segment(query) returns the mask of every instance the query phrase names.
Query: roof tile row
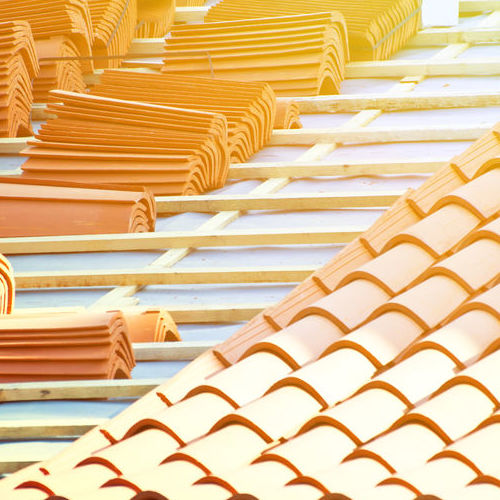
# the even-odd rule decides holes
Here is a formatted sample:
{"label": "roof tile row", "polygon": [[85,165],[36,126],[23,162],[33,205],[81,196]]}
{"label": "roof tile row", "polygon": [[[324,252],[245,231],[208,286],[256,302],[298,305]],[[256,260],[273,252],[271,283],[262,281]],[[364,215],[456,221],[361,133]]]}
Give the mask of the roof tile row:
{"label": "roof tile row", "polygon": [[206,22],[216,22],[243,19],[323,12],[330,11],[339,11],[345,17],[349,36],[349,47],[353,60],[385,59],[401,48],[417,31],[420,21],[420,3],[415,0],[363,0],[356,2],[348,0],[315,0],[311,1],[297,0],[257,0],[250,2],[243,0],[222,0],[212,7],[205,18]]}
{"label": "roof tile row", "polygon": [[[120,185],[149,188],[155,195],[190,194],[197,193],[224,185],[229,166],[229,159],[227,143],[227,123],[224,116],[212,113],[60,91],[51,91],[52,102],[47,109],[58,117],[43,124],[36,137],[22,153],[30,158],[22,165],[24,178]],[[89,122],[94,125],[89,129]]]}
{"label": "roof tile row", "polygon": [[[39,72],[39,67],[30,26],[25,22],[21,21],[0,22],[0,80],[2,89],[0,93],[0,137],[9,137],[26,136],[32,134],[30,119],[33,98],[32,89],[32,81]],[[0,20],[4,20],[0,13]]]}
{"label": "roof tile row", "polygon": [[211,76],[216,78],[243,81],[267,81],[278,96],[296,96],[338,93],[344,74],[344,70],[348,55],[346,27],[342,15],[333,12],[236,21],[174,26],[166,40],[163,72],[197,76]]}
{"label": "roof tile row", "polygon": [[191,109],[205,112],[222,114],[226,117],[228,125],[228,144],[231,162],[243,162],[263,147],[270,138],[276,115],[276,105],[274,93],[268,84],[262,83],[231,82],[209,78],[202,78],[174,75],[139,74],[125,71],[105,71],[100,79],[100,84],[92,88],[92,94],[111,98],[117,95],[124,99],[160,105]]}

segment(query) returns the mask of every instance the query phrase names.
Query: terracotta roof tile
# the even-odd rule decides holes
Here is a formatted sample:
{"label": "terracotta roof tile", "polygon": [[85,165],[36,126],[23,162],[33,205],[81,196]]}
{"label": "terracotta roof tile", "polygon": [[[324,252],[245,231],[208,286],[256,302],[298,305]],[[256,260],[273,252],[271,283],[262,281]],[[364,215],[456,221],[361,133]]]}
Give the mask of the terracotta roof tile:
{"label": "terracotta roof tile", "polygon": [[276,101],[274,93],[268,84],[258,82],[254,83],[164,74],[159,75],[149,74],[121,71],[105,71],[100,78],[100,83],[92,88],[91,94],[111,98],[118,95],[123,99],[179,108],[186,108],[206,112],[223,114],[226,118],[228,125],[228,145],[231,162],[244,162],[268,142],[273,128],[276,111]]}
{"label": "terracotta roof tile", "polygon": [[[191,396],[175,405],[162,410],[146,418],[138,420],[127,432],[125,437],[135,435],[151,427],[163,430],[175,438],[179,443],[184,444],[197,438],[207,433],[218,420],[231,412],[234,408],[226,399],[210,392],[204,392],[200,391],[198,394]],[[198,417],[203,413],[203,418]]]}
{"label": "terracotta roof tile", "polygon": [[384,252],[401,243],[412,243],[418,245],[430,253],[436,258],[442,256],[451,250],[454,246],[459,244],[467,235],[477,227],[480,222],[479,218],[466,209],[456,204],[449,204],[423,219],[417,223],[405,230],[400,232],[395,236],[384,246]]}
{"label": "terracotta roof tile", "polygon": [[[311,314],[292,324],[280,331],[253,345],[245,352],[244,357],[248,356],[264,351],[271,352],[278,356],[293,368],[297,368],[319,357],[325,350],[330,345],[335,341],[343,336],[343,331],[328,319],[322,316]],[[314,335],[310,334],[314,331]]]}
{"label": "terracotta roof tile", "polygon": [[347,347],[358,350],[372,362],[376,367],[381,367],[392,361],[402,350],[408,346],[423,332],[423,328],[415,321],[399,311],[386,313],[353,331],[353,332],[341,339],[333,343],[325,352],[328,353]]}
{"label": "terracotta roof tile", "polygon": [[462,462],[449,458],[443,458],[438,460],[434,460],[429,462],[418,469],[395,475],[381,482],[380,485],[393,484],[397,484],[405,487],[417,495],[431,491],[435,494],[440,495],[445,494],[465,486],[476,477],[475,472],[469,467]]}
{"label": "terracotta roof tile", "polygon": [[478,475],[483,474],[494,476],[498,476],[500,473],[499,445],[500,435],[500,423],[498,422],[480,428],[472,433],[453,443],[437,454],[433,459],[448,457],[454,458],[461,461],[475,470]]}
{"label": "terracotta roof tile", "polygon": [[[409,191],[401,197],[366,231],[360,237],[360,241],[365,247],[365,251],[368,249],[372,256],[376,256],[383,251],[389,241],[403,230],[417,223],[424,216],[416,213],[408,202],[412,192]],[[359,262],[356,267],[360,265],[364,262]]]}
{"label": "terracotta roof tile", "polygon": [[[180,460],[178,461],[168,462],[149,469],[146,471],[123,475],[110,480],[104,486],[111,489],[107,491],[112,491],[116,488],[120,489],[127,488],[123,495],[129,499],[133,496],[133,492],[138,493],[142,491],[154,491],[169,497],[174,497],[184,490],[186,486],[195,482],[206,474],[202,469],[190,462]],[[176,478],[178,481],[168,480],[166,481],[165,478]]]}
{"label": "terracotta roof tile", "polygon": [[323,316],[331,321],[346,333],[362,323],[374,310],[382,305],[390,298],[389,294],[376,284],[370,281],[363,279],[359,279],[349,283],[303,309],[295,316],[294,321],[301,319],[310,315],[319,315]]}
{"label": "terracotta roof tile", "polygon": [[77,468],[85,468],[93,464],[99,464],[115,472],[117,475],[137,473],[160,464],[164,459],[178,448],[180,443],[169,434],[159,429],[150,428],[136,434],[119,442],[94,453],[89,457],[81,462]]}
{"label": "terracotta roof tile", "polygon": [[431,393],[439,388],[444,382],[453,377],[455,373],[456,363],[446,355],[435,349],[425,349],[419,351],[387,370],[376,375],[364,388],[380,387],[390,391],[410,404],[414,404]]}
{"label": "terracotta roof tile", "polygon": [[450,193],[442,198],[434,204],[432,211],[435,211],[446,205],[453,203],[463,206],[473,213],[478,217],[482,219],[488,219],[500,211],[500,202],[498,198],[497,186],[500,181],[500,166],[484,174]]}
{"label": "terracotta roof tile", "polygon": [[[338,253],[335,258],[313,274],[312,278],[324,289],[325,293],[331,293],[334,289],[338,287],[343,278],[350,272],[355,270],[360,266],[366,263],[372,258],[372,254],[358,237]],[[366,235],[366,232],[362,234]]]}
{"label": "terracotta roof tile", "polygon": [[[340,430],[352,439],[358,444],[366,442],[387,429],[404,414],[409,406],[398,397],[385,389],[369,388],[358,393],[339,404],[322,412],[306,424],[303,429],[307,431],[304,436],[315,430],[317,425],[324,424],[325,427],[331,426]],[[367,420],[365,410],[370,407],[370,414]]]}
{"label": "terracotta roof tile", "polygon": [[[192,194],[223,186],[228,173],[229,161],[227,145],[227,121],[222,115],[181,108],[177,108],[61,91],[50,91],[54,101],[47,109],[58,117],[43,124],[35,140],[21,153],[30,158],[22,165],[23,177],[133,186],[146,186],[155,194]],[[151,120],[155,121],[155,126],[151,127]],[[87,125],[93,123],[92,129]]]}
{"label": "terracotta roof tile", "polygon": [[24,483],[19,486],[20,489],[37,489],[46,493],[46,495],[58,495],[72,497],[72,495],[86,488],[90,481],[99,486],[103,485],[106,481],[117,474],[108,468],[100,465],[93,465],[85,467],[79,467],[63,474],[53,476],[51,475],[45,476],[38,481],[29,481]]}
{"label": "terracotta roof tile", "polygon": [[265,16],[277,16],[289,14],[301,14],[307,12],[320,12],[338,10],[345,16],[349,34],[350,50],[354,59],[362,60],[387,58],[407,41],[417,29],[419,17],[418,13],[420,9],[418,2],[396,1],[392,0],[372,2],[366,0],[359,2],[354,5],[349,1],[337,0],[305,2],[301,0],[286,1],[282,0],[259,0],[249,3],[242,0],[224,0],[210,9],[205,20],[211,22],[234,19],[245,19]]}
{"label": "terracotta roof tile", "polygon": [[[418,422],[409,422],[394,430],[377,438],[372,441],[357,448],[348,458],[349,460],[356,461],[365,457],[370,457],[384,465],[389,472],[402,471],[414,469],[422,465],[444,447],[447,443],[434,431]],[[411,449],[411,453],[407,452]]]}
{"label": "terracotta roof tile", "polygon": [[[304,420],[318,412],[321,406],[314,396],[296,385],[286,384],[288,379],[283,379],[283,385],[276,388],[264,396],[238,409],[219,420],[211,430],[216,431],[235,424],[247,426],[269,443],[278,440],[294,431],[302,424]],[[273,411],[273,408],[280,408],[280,412]]]}
{"label": "terracotta roof tile", "polygon": [[429,278],[425,281],[395,297],[378,307],[372,314],[369,319],[373,319],[384,313],[391,311],[398,311],[406,315],[422,327],[422,328],[427,329],[436,327],[457,309],[468,297],[467,291],[455,281],[445,276],[436,275]]}
{"label": "terracotta roof tile", "polygon": [[448,444],[465,435],[491,415],[495,407],[494,403],[480,390],[469,384],[464,383],[454,385],[413,409],[394,424],[398,426],[408,422],[418,422],[428,427],[441,436]]}
{"label": "terracotta roof tile", "polygon": [[422,279],[435,275],[441,275],[448,276],[453,279],[470,293],[474,293],[479,291],[490,283],[497,279],[500,273],[500,244],[490,239],[484,238],[474,242],[457,253],[436,264],[423,275]]}
{"label": "terracotta roof tile", "polygon": [[267,492],[283,486],[291,480],[296,478],[296,474],[288,467],[277,461],[263,461],[250,466],[218,476],[207,476],[199,480],[196,484],[217,484],[225,488],[232,494],[239,493],[243,493],[252,494],[259,498]]}
{"label": "terracotta roof tile", "polygon": [[[339,493],[351,497],[358,498],[358,494],[369,484],[374,486],[382,480],[386,478],[389,472],[385,465],[374,459],[365,457],[354,460],[345,462],[341,464],[326,468],[311,475],[299,478],[290,484],[310,484],[322,489],[324,493]],[[363,482],[359,481],[362,476]]]}
{"label": "terracotta roof tile", "polygon": [[390,249],[384,253],[362,265],[357,270],[350,272],[339,284],[339,288],[354,280],[359,279],[366,279],[372,281],[382,288],[388,293],[392,295],[399,293],[418,277],[429,267],[434,263],[434,258],[425,250],[417,245],[409,243],[402,243]]}
{"label": "terracotta roof tile", "polygon": [[[0,179],[0,236],[5,237],[30,236],[55,236],[59,235],[140,232],[154,231],[156,221],[156,202],[151,192],[142,188],[128,188],[124,186],[104,186],[96,184],[87,184],[19,178],[5,178]],[[52,217],[55,210],[59,213],[56,224]]]}
{"label": "terracotta roof tile", "polygon": [[[264,452],[256,461],[277,461],[296,471],[297,475],[306,475],[316,470],[320,470],[326,464],[340,463],[345,456],[352,452],[356,445],[355,441],[349,437],[346,433],[330,424],[325,415],[325,420],[321,420],[321,417],[316,417],[311,420],[311,428],[287,441]],[[310,454],[310,450],[314,450],[314,454]],[[326,421],[326,426],[322,423]]]}
{"label": "terracotta roof tile", "polygon": [[[236,407],[242,406],[247,403],[262,396],[275,381],[288,374],[291,370],[290,366],[279,357],[266,351],[271,350],[264,346],[261,350],[257,347],[256,351],[228,368],[206,379],[204,383],[199,385],[188,394],[188,401],[191,396],[200,394],[213,393],[218,395]],[[246,382],[251,379],[251,386]]]}
{"label": "terracotta roof tile", "polygon": [[419,342],[415,344],[407,351],[406,355],[410,355],[420,350],[430,348],[438,350],[444,353],[458,365],[462,366],[482,354],[498,337],[500,330],[500,320],[496,318],[488,312],[480,310],[472,310],[463,314],[443,327],[432,333]]}
{"label": "terracotta roof tile", "polygon": [[415,211],[422,217],[427,216],[438,201],[443,197],[452,191],[463,186],[465,182],[451,165],[447,165],[432,176],[415,191],[409,195],[408,202]]}
{"label": "terracotta roof tile", "polygon": [[[296,371],[274,384],[273,389],[289,386],[301,387],[319,401],[324,408],[332,405],[349,396],[367,382],[376,370],[375,365],[366,357],[357,350],[350,348],[342,348]],[[345,372],[350,374],[349,378],[344,377]],[[331,381],[336,379],[337,383],[332,385]]]}
{"label": "terracotta roof tile", "polygon": [[[32,86],[31,82],[37,76],[39,69],[32,32],[28,23],[14,18],[11,22],[0,22],[0,69],[2,90],[0,92],[1,103],[0,108],[0,138],[32,135],[32,130],[30,120],[31,107],[33,100]],[[0,2],[0,20],[8,21],[8,17],[2,17],[2,6]]]}
{"label": "terracotta roof tile", "polygon": [[278,96],[295,96],[339,93],[348,51],[345,23],[342,15],[336,12],[276,17],[270,17],[248,20],[174,26],[166,43],[162,72],[198,76],[210,76],[223,79],[247,81],[267,81]]}
{"label": "terracotta roof tile", "polygon": [[279,302],[276,306],[264,311],[264,318],[277,330],[281,329],[289,325],[294,319],[296,320],[298,312],[303,308],[304,303],[313,303],[326,296],[326,291],[311,277],[307,279],[287,296],[286,302]]}
{"label": "terracotta roof tile", "polygon": [[242,425],[238,423],[232,423],[220,429],[207,435],[203,439],[192,442],[167,458],[164,463],[180,460],[188,461],[200,467],[208,473],[218,474],[224,471],[234,470],[254,459],[262,452],[266,445],[266,441],[257,433],[246,425]]}

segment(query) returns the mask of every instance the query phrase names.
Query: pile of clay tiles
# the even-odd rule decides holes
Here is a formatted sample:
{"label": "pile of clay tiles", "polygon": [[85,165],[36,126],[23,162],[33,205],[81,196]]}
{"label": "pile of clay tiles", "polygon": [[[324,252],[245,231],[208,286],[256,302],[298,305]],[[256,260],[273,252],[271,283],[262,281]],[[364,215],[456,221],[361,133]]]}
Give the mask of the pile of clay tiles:
{"label": "pile of clay tiles", "polygon": [[264,81],[269,83],[278,96],[302,96],[338,93],[344,76],[345,65],[348,58],[347,35],[344,19],[340,13],[333,12],[210,23],[185,25],[177,25],[173,27],[166,42],[162,72],[241,81]]}
{"label": "pile of clay tiles", "polygon": [[101,234],[154,231],[156,219],[156,203],[152,193],[142,188],[128,188],[124,186],[107,186],[13,177],[0,177],[0,237],[43,236],[51,236],[85,234]]}
{"label": "pile of clay tiles", "polygon": [[130,378],[131,371],[135,365],[133,350],[127,332],[127,326],[121,313],[86,313],[77,314],[65,314],[54,316],[41,316],[24,318],[4,317],[0,319],[0,379],[1,383],[27,381],[102,379]]}
{"label": "pile of clay tiles", "polygon": [[40,60],[41,69],[40,78],[33,81],[33,87],[37,102],[45,102],[48,95],[48,90],[55,88],[72,91],[79,91],[84,88],[83,79],[83,74],[93,72],[92,53],[92,46],[94,38],[90,13],[87,0],[45,0],[41,2],[34,2],[30,0],[0,0],[0,21],[17,21],[22,20],[28,22],[31,27],[36,44],[36,51]]}
{"label": "pile of clay tiles", "polygon": [[163,74],[159,75],[110,70],[103,73],[100,78],[100,84],[93,87],[91,94],[110,98],[118,95],[123,99],[222,114],[226,117],[228,125],[228,144],[231,162],[243,162],[263,147],[270,138],[275,119],[276,100],[272,89],[265,83],[234,82],[214,79]]}
{"label": "pile of clay tiles", "polygon": [[32,134],[30,120],[33,97],[32,90],[32,81],[39,71],[31,30],[28,24],[22,21],[14,21],[12,22],[0,22],[0,76],[1,80],[0,101],[0,137],[8,137],[27,136]]}
{"label": "pile of clay tiles", "polygon": [[[176,0],[137,0],[137,23],[135,36],[138,38],[149,38],[164,37],[174,23]],[[177,0],[178,5],[180,0]]]}
{"label": "pile of clay tiles", "polygon": [[189,109],[184,109],[61,91],[52,91],[47,111],[58,117],[45,123],[35,136],[37,140],[28,142],[29,147],[20,154],[30,157],[22,166],[23,178],[109,185],[128,186],[136,189],[146,187],[156,195],[175,195],[198,194],[210,189],[222,187],[227,177],[229,162],[227,139],[227,121],[222,115]]}
{"label": "pile of clay tiles", "polygon": [[245,0],[223,0],[210,8],[204,20],[209,23],[214,22],[298,14],[338,11],[345,17],[349,36],[349,47],[352,60],[386,59],[403,46],[416,33],[420,23],[420,0],[306,0],[254,0],[250,2]]}
{"label": "pile of clay tiles", "polygon": [[165,500],[322,500],[497,500],[500,490],[500,142],[500,125],[414,191],[408,193],[363,234],[280,303],[248,323],[239,333],[207,353],[106,424],[91,431],[57,456],[0,481],[1,494],[10,500]]}
{"label": "pile of clay tiles", "polygon": [[[137,0],[88,0],[94,33],[94,42],[92,48],[94,60],[94,64],[96,68],[119,67],[121,64],[121,57],[126,54],[134,37],[137,23]],[[65,91],[70,89],[63,88]]]}
{"label": "pile of clay tiles", "polygon": [[73,41],[67,37],[59,36],[35,41],[36,51],[40,67],[40,72],[33,85],[33,94],[34,102],[39,103],[47,103],[50,91],[56,88],[77,92],[82,92],[86,89],[83,77],[82,64],[79,58],[79,53],[77,48]]}
{"label": "pile of clay tiles", "polygon": [[0,315],[10,314],[14,306],[15,294],[15,285],[13,271],[11,264],[1,253],[0,256]]}

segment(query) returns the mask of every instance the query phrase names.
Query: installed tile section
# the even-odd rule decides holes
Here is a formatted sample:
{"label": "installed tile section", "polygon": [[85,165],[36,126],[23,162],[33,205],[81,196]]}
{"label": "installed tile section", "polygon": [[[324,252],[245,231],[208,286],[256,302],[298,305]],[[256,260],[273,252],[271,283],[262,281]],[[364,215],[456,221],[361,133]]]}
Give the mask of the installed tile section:
{"label": "installed tile section", "polygon": [[[235,495],[251,494],[256,498],[317,499],[332,492],[350,499],[414,499],[416,495],[433,494],[442,500],[484,493],[486,485],[497,488],[500,390],[500,232],[499,167],[487,154],[496,149],[495,134],[490,132],[414,191],[401,198],[372,228],[342,250],[335,258],[276,305],[258,315],[228,340],[186,367],[182,372],[92,434],[75,443],[72,460],[56,459],[50,462],[50,476],[43,476],[40,469],[12,476],[7,485],[13,500],[48,492],[70,500],[83,499],[159,498],[145,493],[151,490],[167,497],[228,499]],[[143,451],[152,443],[161,443],[150,454]]]}

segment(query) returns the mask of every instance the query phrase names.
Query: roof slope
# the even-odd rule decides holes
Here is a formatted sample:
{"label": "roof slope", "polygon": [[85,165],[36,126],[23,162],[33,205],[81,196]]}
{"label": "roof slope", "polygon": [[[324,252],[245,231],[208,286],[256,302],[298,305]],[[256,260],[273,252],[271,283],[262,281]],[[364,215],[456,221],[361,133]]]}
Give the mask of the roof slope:
{"label": "roof slope", "polygon": [[441,499],[498,498],[499,457],[500,355],[500,196],[500,129],[498,125],[415,191],[407,193],[374,225],[274,308],[266,311],[215,351],[206,353],[171,380],[108,423],[90,433],[55,458],[14,475],[2,484],[12,499],[182,499],[225,499],[250,494],[259,499],[318,499],[329,494],[343,494],[328,498],[377,499],[411,499],[430,493]]}

